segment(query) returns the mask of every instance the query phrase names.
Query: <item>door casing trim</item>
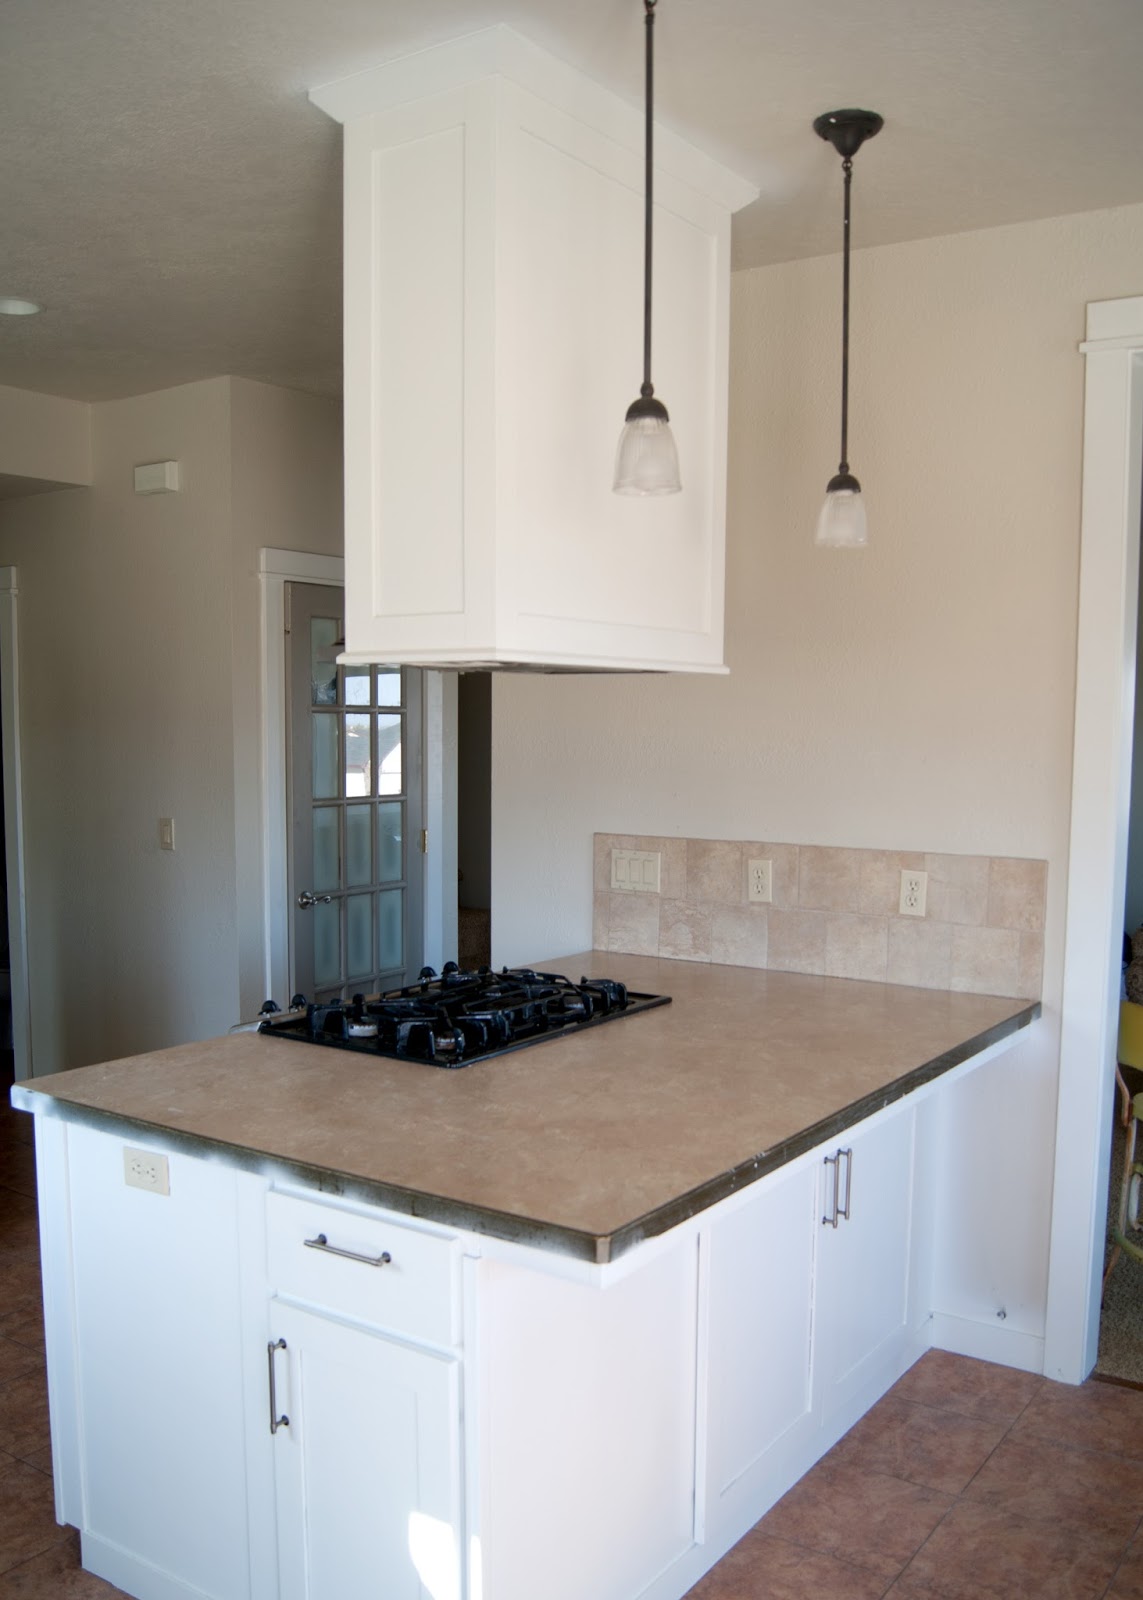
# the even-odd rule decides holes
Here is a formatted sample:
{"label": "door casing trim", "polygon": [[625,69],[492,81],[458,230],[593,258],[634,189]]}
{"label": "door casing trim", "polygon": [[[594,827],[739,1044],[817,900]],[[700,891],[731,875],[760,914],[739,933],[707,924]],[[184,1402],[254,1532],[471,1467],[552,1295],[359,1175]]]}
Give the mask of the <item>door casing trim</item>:
{"label": "door casing trim", "polygon": [[2,744],[5,849],[14,1068],[17,1082],[33,1075],[32,1042],[27,933],[27,904],[25,871],[20,718],[18,630],[17,622],[18,582],[17,567],[0,567],[0,737]]}

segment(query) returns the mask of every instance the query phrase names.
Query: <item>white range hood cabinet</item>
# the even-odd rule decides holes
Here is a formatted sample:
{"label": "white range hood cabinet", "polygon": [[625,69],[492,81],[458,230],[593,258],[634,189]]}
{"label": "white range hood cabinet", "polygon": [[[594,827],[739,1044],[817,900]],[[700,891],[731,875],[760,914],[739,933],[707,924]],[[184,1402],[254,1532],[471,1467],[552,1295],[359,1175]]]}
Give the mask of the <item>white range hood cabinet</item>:
{"label": "white range hood cabinet", "polygon": [[614,455],[626,408],[638,392],[642,364],[643,118],[641,111],[504,27],[497,26],[311,91],[312,101],[345,126],[346,661],[470,668],[723,672],[725,504],[730,214],[755,198],[758,190],[668,132],[656,129],[653,375],[678,440],[684,491],[668,497],[628,498],[611,493]]}

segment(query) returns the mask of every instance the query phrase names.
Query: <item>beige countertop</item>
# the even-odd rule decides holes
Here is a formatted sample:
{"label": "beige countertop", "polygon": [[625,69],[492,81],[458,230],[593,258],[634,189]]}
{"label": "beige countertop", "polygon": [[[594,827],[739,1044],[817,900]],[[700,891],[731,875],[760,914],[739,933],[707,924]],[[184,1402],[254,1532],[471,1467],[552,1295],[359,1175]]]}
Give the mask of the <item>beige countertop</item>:
{"label": "beige countertop", "polygon": [[408,1213],[602,1262],[690,1216],[1033,1020],[1038,1002],[589,951],[536,964],[543,970],[619,978],[632,989],[670,994],[673,1004],[455,1070],[353,1054],[248,1033],[176,1047],[16,1084],[11,1098],[23,1109],[137,1131],[155,1130],[186,1148],[224,1152],[244,1167],[296,1177],[329,1192],[369,1200]]}

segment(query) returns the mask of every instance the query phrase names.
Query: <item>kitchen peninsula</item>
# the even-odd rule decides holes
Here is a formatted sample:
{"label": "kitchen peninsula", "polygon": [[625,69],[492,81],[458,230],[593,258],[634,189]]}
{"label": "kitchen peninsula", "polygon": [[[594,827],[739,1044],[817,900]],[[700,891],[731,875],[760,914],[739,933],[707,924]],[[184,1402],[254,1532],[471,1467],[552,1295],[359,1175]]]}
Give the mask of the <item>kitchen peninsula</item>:
{"label": "kitchen peninsula", "polygon": [[590,952],[549,965],[673,996],[671,1005],[452,1072],[242,1034],[17,1085],[14,1102],[36,1113],[57,1511],[82,1529],[85,1564],[143,1600],[399,1597],[482,1600],[676,1600],[931,1342],[942,1093],[965,1072],[996,1069],[1039,1010],[1037,1002]]}

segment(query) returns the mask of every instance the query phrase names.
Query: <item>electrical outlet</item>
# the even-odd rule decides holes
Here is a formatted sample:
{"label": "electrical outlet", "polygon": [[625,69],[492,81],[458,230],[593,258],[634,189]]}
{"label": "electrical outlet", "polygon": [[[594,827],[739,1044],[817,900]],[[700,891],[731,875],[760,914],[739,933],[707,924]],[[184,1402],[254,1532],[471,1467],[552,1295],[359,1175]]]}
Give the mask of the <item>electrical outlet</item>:
{"label": "electrical outlet", "polygon": [[131,1147],[123,1147],[124,1175],[126,1185],[161,1195],[169,1195],[169,1172],[168,1159],[166,1155]]}
{"label": "electrical outlet", "polygon": [[749,859],[747,865],[747,900],[752,903],[772,903],[772,861],[768,859]]}
{"label": "electrical outlet", "polygon": [[902,869],[900,876],[899,914],[924,917],[926,913],[927,887],[927,872],[921,871]]}

